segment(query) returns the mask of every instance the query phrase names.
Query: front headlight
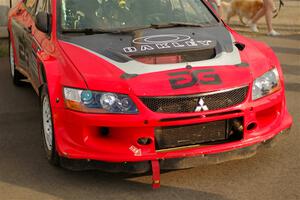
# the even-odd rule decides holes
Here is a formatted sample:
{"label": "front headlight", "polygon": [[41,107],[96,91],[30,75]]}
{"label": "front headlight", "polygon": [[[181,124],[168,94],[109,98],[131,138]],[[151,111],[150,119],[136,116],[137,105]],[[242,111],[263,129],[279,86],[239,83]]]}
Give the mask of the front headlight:
{"label": "front headlight", "polygon": [[134,103],[128,95],[114,93],[100,92],[70,88],[65,87],[64,92],[65,104],[67,108],[78,111],[82,112],[93,113],[111,113],[130,114],[134,114],[138,113],[138,109]]}
{"label": "front headlight", "polygon": [[278,72],[276,68],[273,69],[267,72],[263,75],[259,77],[254,81],[252,89],[252,100],[255,100],[263,97],[273,93],[277,91],[281,88],[279,76]]}

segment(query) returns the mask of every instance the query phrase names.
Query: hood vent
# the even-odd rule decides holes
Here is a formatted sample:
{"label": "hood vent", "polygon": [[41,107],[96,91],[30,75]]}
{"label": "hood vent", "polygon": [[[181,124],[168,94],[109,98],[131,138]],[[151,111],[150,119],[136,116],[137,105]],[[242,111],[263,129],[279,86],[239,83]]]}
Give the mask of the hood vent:
{"label": "hood vent", "polygon": [[197,61],[208,60],[213,58],[216,56],[216,52],[214,48],[211,49],[197,50],[190,51],[186,51],[167,54],[151,55],[131,55],[130,57],[135,60],[146,64],[170,64],[186,62],[193,62]]}

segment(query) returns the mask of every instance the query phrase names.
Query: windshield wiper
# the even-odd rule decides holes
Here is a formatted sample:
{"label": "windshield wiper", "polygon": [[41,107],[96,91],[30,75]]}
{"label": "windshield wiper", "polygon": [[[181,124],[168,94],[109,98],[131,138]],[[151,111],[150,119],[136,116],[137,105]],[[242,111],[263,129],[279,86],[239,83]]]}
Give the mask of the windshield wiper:
{"label": "windshield wiper", "polygon": [[114,30],[98,29],[90,28],[87,28],[83,29],[66,29],[62,30],[62,32],[63,34],[68,33],[82,33],[88,35],[98,34],[115,33],[119,33],[119,31],[118,30]]}
{"label": "windshield wiper", "polygon": [[147,26],[134,27],[117,29],[110,29],[112,30],[106,29],[96,29],[92,28],[78,29],[66,29],[62,30],[62,33],[83,33],[87,35],[100,34],[104,34],[108,33],[113,34],[117,34],[128,33],[140,30],[152,28],[157,29],[167,28],[178,27],[207,27],[212,25],[210,24],[200,24],[196,23],[178,22],[171,22],[169,23],[156,23],[158,24],[153,23]]}
{"label": "windshield wiper", "polygon": [[177,27],[203,27],[208,25],[206,25],[195,23],[179,22],[169,22],[171,23],[167,23],[163,24],[165,23],[159,24],[160,23],[156,24],[151,24],[151,28],[155,28],[158,29],[162,28]]}
{"label": "windshield wiper", "polygon": [[195,23],[177,22],[170,22],[168,23],[156,23],[158,24],[153,23],[147,26],[138,27],[128,28],[121,29],[120,28],[119,33],[127,33],[141,30],[146,29],[152,28],[157,29],[167,28],[178,27],[207,27],[211,25],[209,24],[201,24]]}

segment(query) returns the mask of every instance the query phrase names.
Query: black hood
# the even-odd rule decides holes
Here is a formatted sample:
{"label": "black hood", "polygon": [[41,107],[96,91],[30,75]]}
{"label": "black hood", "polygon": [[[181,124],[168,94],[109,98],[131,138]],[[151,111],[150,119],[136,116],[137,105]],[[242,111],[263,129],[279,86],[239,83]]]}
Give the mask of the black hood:
{"label": "black hood", "polygon": [[[104,56],[114,61],[124,63],[130,61],[135,57],[142,56],[158,55],[165,54],[176,53],[197,52],[191,55],[197,55],[199,51],[211,50],[214,55],[224,52],[229,53],[233,51],[233,42],[230,34],[226,28],[221,24],[211,27],[181,27],[171,28],[155,29],[153,28],[140,30],[129,33],[116,34],[116,33],[109,34],[111,33],[88,35],[62,34],[60,39],[69,43],[74,44]],[[211,58],[212,54],[207,56]],[[197,60],[189,60],[193,62]]]}

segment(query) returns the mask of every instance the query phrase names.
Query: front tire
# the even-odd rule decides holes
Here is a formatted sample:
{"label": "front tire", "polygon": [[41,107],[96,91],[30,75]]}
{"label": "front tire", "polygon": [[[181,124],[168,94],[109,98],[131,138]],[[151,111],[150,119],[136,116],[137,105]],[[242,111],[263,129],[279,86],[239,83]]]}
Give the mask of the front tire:
{"label": "front tire", "polygon": [[42,134],[43,146],[48,160],[52,165],[59,166],[59,163],[60,157],[57,152],[55,142],[55,137],[53,123],[52,113],[50,101],[48,91],[47,85],[44,85],[42,89],[40,97],[41,97],[41,108],[42,122],[42,126],[41,130]]}
{"label": "front tire", "polygon": [[21,80],[25,78],[24,77],[17,69],[16,71],[15,59],[14,50],[12,44],[12,43],[10,40],[9,47],[9,54],[10,68],[10,72],[12,79],[14,85],[19,86],[21,86],[25,83]]}

